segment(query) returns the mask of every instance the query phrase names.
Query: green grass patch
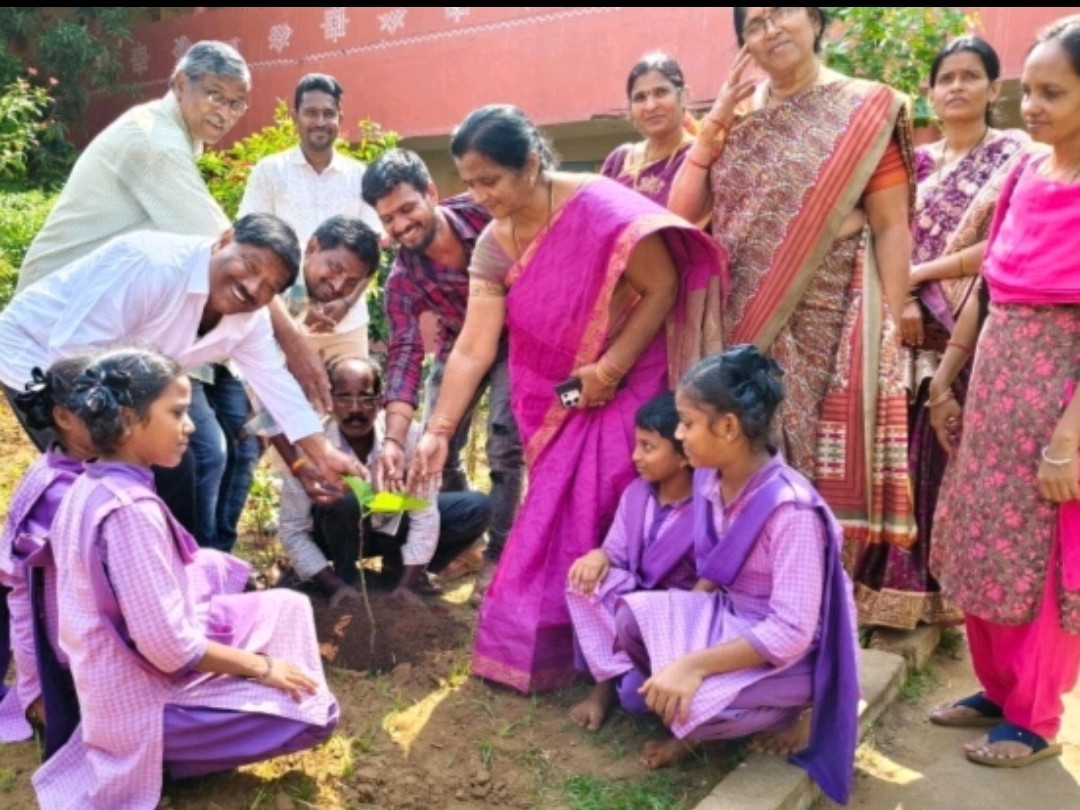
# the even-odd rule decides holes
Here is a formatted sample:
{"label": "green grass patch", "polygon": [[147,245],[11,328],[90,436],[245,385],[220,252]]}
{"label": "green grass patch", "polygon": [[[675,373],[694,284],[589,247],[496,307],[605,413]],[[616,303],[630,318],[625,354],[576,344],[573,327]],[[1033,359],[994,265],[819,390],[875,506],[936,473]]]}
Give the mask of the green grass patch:
{"label": "green grass patch", "polygon": [[563,786],[563,791],[570,804],[571,810],[673,810],[684,807],[688,794],[684,787],[672,773],[651,773],[644,780],[631,783],[603,779],[587,776],[575,776],[567,779]]}
{"label": "green grass patch", "polygon": [[17,777],[17,773],[14,769],[4,768],[0,770],[0,792],[10,792],[14,787]]}
{"label": "green grass patch", "polygon": [[937,677],[930,668],[918,671],[909,671],[900,689],[900,693],[903,700],[910,704],[918,703],[925,695],[938,685]]}

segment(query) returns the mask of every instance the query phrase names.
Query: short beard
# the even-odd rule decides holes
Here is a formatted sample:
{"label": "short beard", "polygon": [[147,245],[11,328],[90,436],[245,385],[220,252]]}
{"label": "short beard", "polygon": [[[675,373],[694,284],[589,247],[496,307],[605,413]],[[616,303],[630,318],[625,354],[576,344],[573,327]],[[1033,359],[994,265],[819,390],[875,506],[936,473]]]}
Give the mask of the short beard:
{"label": "short beard", "polygon": [[401,249],[411,254],[420,255],[425,253],[435,240],[438,232],[438,220],[433,218],[432,226],[426,231],[418,244],[414,247],[407,247],[400,245]]}

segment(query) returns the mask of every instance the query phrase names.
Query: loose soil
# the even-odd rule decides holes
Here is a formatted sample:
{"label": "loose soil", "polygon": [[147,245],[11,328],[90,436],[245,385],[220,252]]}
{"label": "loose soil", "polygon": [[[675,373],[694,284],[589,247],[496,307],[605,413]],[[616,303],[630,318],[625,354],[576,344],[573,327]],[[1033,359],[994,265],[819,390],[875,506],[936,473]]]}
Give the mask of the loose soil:
{"label": "loose soil", "polygon": [[[422,607],[404,605],[389,598],[385,591],[368,591],[376,635],[374,650],[370,643],[371,622],[362,603],[330,610],[322,598],[312,597],[328,681],[341,706],[341,723],[332,739],[314,751],[278,759],[201,780],[166,783],[161,807],[173,810],[272,810],[382,808],[388,810],[530,808],[571,808],[585,810],[692,808],[743,756],[740,748],[712,747],[665,773],[648,774],[636,758],[643,743],[664,733],[659,725],[616,712],[599,734],[586,733],[568,721],[569,708],[588,693],[584,683],[548,695],[524,697],[468,676],[470,644],[476,613],[467,603],[474,582],[468,577]],[[32,742],[4,747],[0,762],[0,809],[36,807],[29,779],[38,762],[38,747]],[[0,434],[6,467],[11,457],[22,467],[33,455],[6,406],[0,405]],[[270,550],[252,547],[240,551],[251,559],[266,560]]]}

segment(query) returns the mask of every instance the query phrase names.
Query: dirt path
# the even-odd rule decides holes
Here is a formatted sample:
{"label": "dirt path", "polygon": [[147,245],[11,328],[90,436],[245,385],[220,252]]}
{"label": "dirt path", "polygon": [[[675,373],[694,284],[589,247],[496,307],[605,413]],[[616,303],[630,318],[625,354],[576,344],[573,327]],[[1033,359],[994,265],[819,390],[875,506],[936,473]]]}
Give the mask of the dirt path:
{"label": "dirt path", "polygon": [[[426,651],[413,644],[393,644],[395,660],[407,660],[385,674],[376,676],[328,665],[328,677],[342,707],[342,724],[330,742],[314,752],[283,758],[204,780],[166,785],[163,806],[175,810],[272,810],[380,808],[386,810],[532,808],[572,808],[576,810],[628,810],[692,808],[736,761],[737,752],[716,749],[665,774],[646,774],[637,762],[637,752],[645,741],[662,733],[658,725],[617,714],[599,735],[587,735],[568,721],[568,708],[585,695],[585,685],[536,698],[523,697],[467,677],[469,640],[474,611],[463,603],[472,587],[468,582],[430,609],[430,628],[413,638],[429,645]],[[323,651],[340,664],[367,660],[368,624],[359,613],[321,611],[319,622]],[[34,743],[4,747],[0,765],[0,808],[34,808],[30,777],[38,758]],[[405,629],[424,626],[423,615],[390,620],[398,638]],[[387,604],[375,593],[375,617],[387,617]],[[387,649],[379,642],[378,657]]]}
{"label": "dirt path", "polygon": [[979,730],[938,728],[925,719],[933,705],[973,693],[978,689],[965,648],[954,656],[938,652],[931,663],[931,675],[917,699],[901,700],[883,716],[859,752],[859,770],[850,809],[863,810],[993,810],[997,808],[1030,808],[1034,810],[1070,810],[1080,807],[1080,689],[1066,700],[1065,726],[1060,740],[1065,743],[1064,757],[1017,770],[995,769],[970,764],[962,754],[961,745],[980,734]]}

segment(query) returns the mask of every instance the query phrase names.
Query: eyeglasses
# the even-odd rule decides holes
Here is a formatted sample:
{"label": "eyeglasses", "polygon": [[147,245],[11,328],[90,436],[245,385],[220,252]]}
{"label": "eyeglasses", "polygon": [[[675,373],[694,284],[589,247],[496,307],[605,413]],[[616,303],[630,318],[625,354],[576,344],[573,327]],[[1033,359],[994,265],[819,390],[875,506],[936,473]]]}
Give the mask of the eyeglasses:
{"label": "eyeglasses", "polygon": [[776,28],[782,23],[790,20],[803,7],[775,7],[762,15],[753,19],[746,23],[743,29],[743,38],[747,41],[755,41],[760,39],[765,35],[769,22]]}
{"label": "eyeglasses", "polygon": [[199,85],[202,92],[213,106],[220,110],[226,110],[236,116],[241,116],[249,109],[249,105],[245,99],[230,99],[217,89],[207,89],[204,84],[200,80]]}
{"label": "eyeglasses", "polygon": [[332,398],[335,405],[348,407],[353,405],[367,409],[377,408],[381,403],[382,399],[380,395],[363,395],[333,394]]}

